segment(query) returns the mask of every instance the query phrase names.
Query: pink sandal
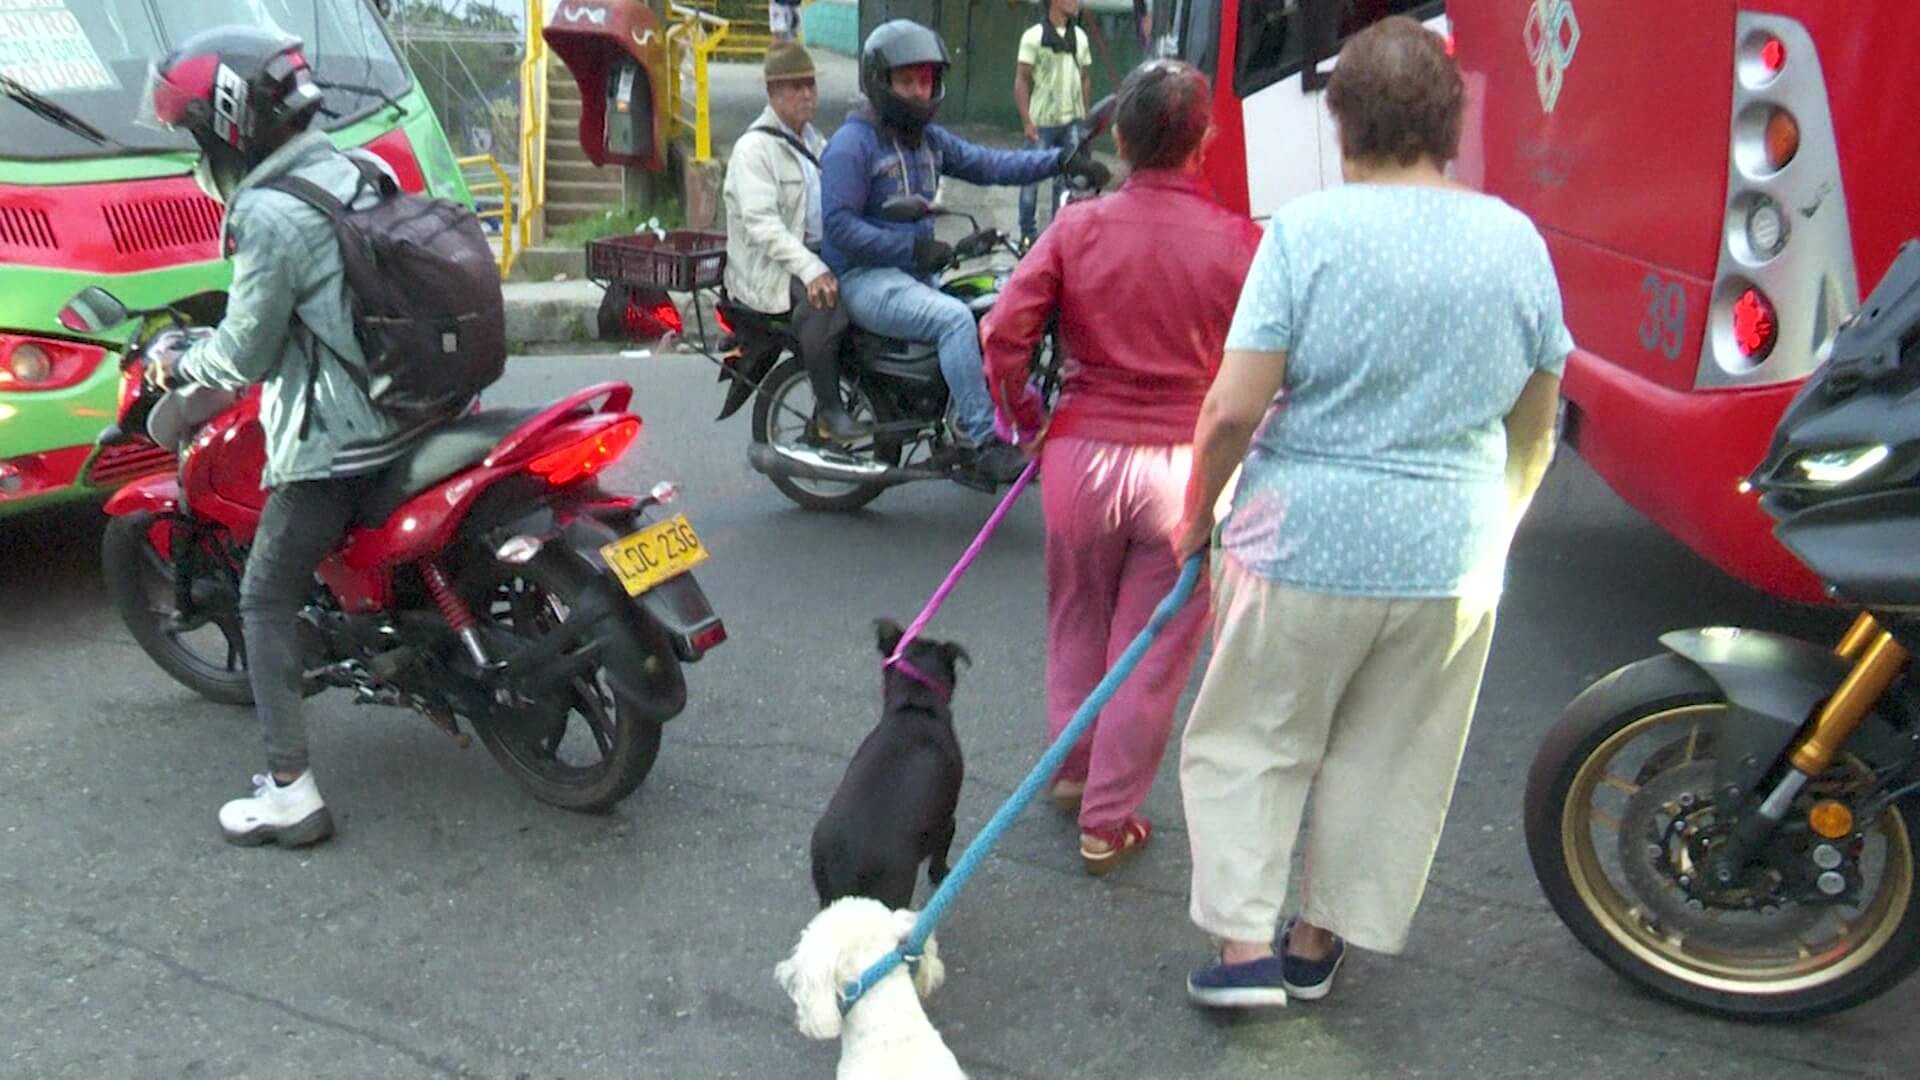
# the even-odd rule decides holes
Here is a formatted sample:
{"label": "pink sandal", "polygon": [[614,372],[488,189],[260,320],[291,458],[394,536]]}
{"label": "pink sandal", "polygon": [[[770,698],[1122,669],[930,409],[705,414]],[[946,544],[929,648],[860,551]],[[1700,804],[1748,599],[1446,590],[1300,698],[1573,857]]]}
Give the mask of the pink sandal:
{"label": "pink sandal", "polygon": [[[1082,832],[1080,852],[1087,872],[1095,876],[1104,876],[1141,851],[1150,839],[1153,828],[1148,820],[1140,817],[1130,817],[1118,825],[1098,830],[1086,830]],[[1104,844],[1104,850],[1089,849],[1089,840]]]}

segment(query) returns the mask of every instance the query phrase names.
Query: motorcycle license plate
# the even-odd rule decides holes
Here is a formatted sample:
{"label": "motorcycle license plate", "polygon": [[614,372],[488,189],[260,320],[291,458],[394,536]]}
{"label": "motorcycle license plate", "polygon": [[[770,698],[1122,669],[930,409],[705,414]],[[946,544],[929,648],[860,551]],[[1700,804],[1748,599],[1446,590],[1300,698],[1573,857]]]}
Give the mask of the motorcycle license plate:
{"label": "motorcycle license plate", "polygon": [[706,561],[710,556],[683,513],[645,528],[599,548],[602,557],[629,594],[636,597]]}

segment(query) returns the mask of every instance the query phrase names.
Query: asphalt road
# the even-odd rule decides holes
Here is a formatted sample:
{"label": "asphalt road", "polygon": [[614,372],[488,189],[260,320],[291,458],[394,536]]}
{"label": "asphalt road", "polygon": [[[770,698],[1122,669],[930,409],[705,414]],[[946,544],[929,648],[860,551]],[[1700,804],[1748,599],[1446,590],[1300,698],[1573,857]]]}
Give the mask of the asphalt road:
{"label": "asphalt road", "polygon": [[[811,824],[876,713],[875,616],[911,617],[992,507],[991,498],[944,484],[897,489],[857,516],[800,514],[744,464],[745,417],[715,426],[718,390],[703,359],[599,357],[518,360],[495,399],[533,404],[595,378],[632,379],[646,430],[613,478],[636,487],[671,477],[714,558],[699,573],[733,640],[689,672],[693,695],[646,786],[609,818],[571,816],[523,797],[477,745],[464,752],[418,716],[322,698],[313,703],[316,770],[342,830],[333,843],[305,853],[230,848],[218,837],[213,812],[261,763],[251,714],[200,702],[151,665],[111,614],[97,572],[99,519],[74,511],[0,525],[0,1077],[763,1078],[831,1076],[838,1048],[802,1039],[771,973],[814,908],[804,853]],[[1623,508],[1575,462],[1555,474],[1519,544],[1480,710],[1431,889],[1404,957],[1354,956],[1333,999],[1250,1020],[1212,1017],[1185,1004],[1181,979],[1207,948],[1185,917],[1187,854],[1171,760],[1147,808],[1160,830],[1150,851],[1111,879],[1081,872],[1072,824],[1042,806],[1027,813],[963,895],[940,932],[950,981],[929,1003],[931,1016],[974,1078],[1217,1078],[1914,1076],[1920,980],[1838,1019],[1795,1026],[1745,1026],[1701,1018],[1636,994],[1580,949],[1550,914],[1529,873],[1518,814],[1525,766],[1545,725],[1588,680],[1651,649],[1660,630],[1721,620],[1829,635],[1836,620],[1777,608],[1720,577]],[[934,627],[974,653],[955,700],[968,760],[960,836],[973,834],[1042,750],[1042,533],[1035,499],[1011,515]]]}

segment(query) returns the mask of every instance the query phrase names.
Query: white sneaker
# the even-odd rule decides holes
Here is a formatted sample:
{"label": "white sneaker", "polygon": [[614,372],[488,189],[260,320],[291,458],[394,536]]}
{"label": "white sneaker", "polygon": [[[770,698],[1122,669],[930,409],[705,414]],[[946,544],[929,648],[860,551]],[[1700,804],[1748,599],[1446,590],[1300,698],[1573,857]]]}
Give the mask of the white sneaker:
{"label": "white sneaker", "polygon": [[231,801],[222,806],[219,813],[220,826],[229,842],[244,845],[279,844],[285,847],[299,847],[317,843],[330,837],[334,830],[332,818],[323,801],[312,773],[310,769],[291,784],[281,786],[268,774],[254,775],[254,796]]}

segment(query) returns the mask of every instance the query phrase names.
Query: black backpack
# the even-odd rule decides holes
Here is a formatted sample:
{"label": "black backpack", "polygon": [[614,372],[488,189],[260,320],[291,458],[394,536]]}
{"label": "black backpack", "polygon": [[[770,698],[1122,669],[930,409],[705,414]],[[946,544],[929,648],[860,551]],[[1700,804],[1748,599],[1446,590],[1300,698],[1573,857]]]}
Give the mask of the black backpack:
{"label": "black backpack", "polygon": [[504,373],[507,357],[504,306],[497,264],[475,212],[455,202],[404,193],[376,163],[352,157],[363,178],[382,197],[364,210],[351,208],[311,181],[288,175],[261,184],[300,199],[329,216],[339,240],[358,341],[367,362],[367,379],[360,387],[378,408],[406,422],[450,417]]}

